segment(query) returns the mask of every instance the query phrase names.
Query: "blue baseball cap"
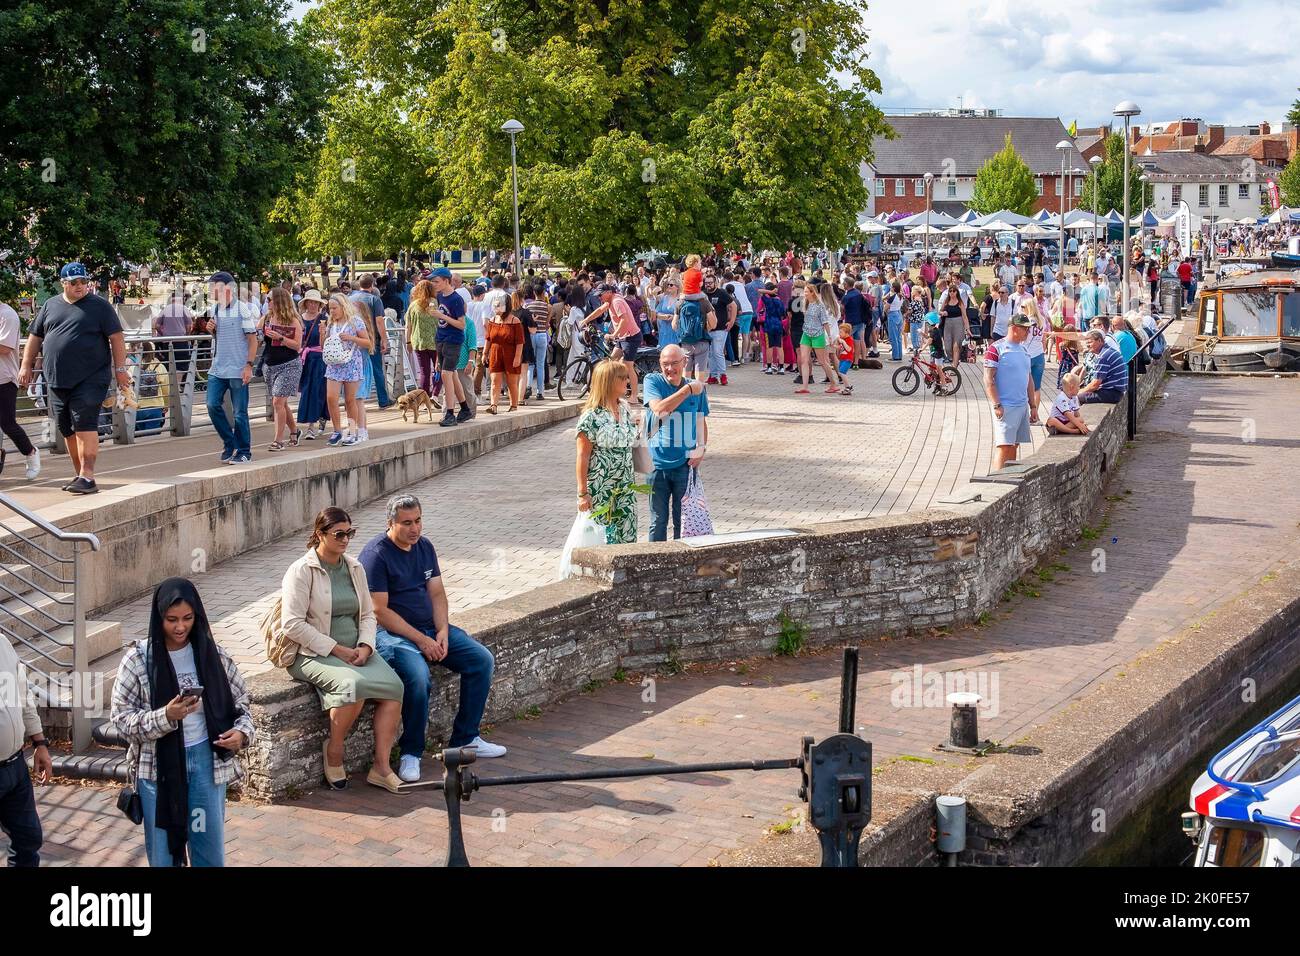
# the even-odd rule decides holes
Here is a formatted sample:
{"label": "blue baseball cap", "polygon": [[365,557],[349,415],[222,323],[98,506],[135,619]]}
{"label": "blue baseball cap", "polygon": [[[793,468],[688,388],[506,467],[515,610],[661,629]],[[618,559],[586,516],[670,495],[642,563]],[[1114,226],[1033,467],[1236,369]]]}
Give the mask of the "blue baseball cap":
{"label": "blue baseball cap", "polygon": [[82,279],[90,279],[89,275],[83,264],[79,262],[71,262],[62,267],[60,274],[61,280]]}
{"label": "blue baseball cap", "polygon": [[445,267],[440,267],[431,271],[428,278],[441,278],[449,280],[452,278],[452,271]]}
{"label": "blue baseball cap", "polygon": [[219,271],[211,276],[208,281],[211,283],[221,283],[234,284],[234,277],[228,272],[224,271]]}

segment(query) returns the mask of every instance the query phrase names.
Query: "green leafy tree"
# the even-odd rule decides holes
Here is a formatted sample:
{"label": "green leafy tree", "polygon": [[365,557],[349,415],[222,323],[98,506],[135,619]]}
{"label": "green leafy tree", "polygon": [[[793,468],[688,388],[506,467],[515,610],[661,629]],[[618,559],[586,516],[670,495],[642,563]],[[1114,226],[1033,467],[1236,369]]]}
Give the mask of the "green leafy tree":
{"label": "green leafy tree", "polygon": [[506,119],[518,119],[526,129],[517,139],[523,240],[540,243],[567,261],[604,260],[654,246],[678,253],[716,239],[750,238],[765,245],[835,241],[848,234],[867,199],[858,171],[876,134],[888,134],[881,114],[868,99],[881,85],[865,64],[864,0],[707,0],[699,5],[657,0],[436,0],[431,14],[411,0],[325,0],[306,16],[306,29],[318,44],[341,57],[345,82],[388,91],[418,131],[411,140],[431,161],[437,192],[402,204],[423,205],[414,229],[417,240],[440,246],[475,245],[509,247],[513,234],[509,138],[498,130]]}
{"label": "green leafy tree", "polygon": [[1278,182],[1282,203],[1289,207],[1300,207],[1300,152],[1297,152],[1279,175]]}
{"label": "green leafy tree", "polygon": [[1037,196],[1037,192],[1033,172],[1015,150],[1010,132],[1005,137],[1004,147],[987,160],[976,174],[970,207],[983,215],[1005,209],[1023,215],[1030,214]]}
{"label": "green leafy tree", "polygon": [[289,4],[281,0],[26,0],[0,12],[0,90],[0,233],[11,252],[8,262],[31,256],[46,271],[73,257],[91,265],[157,257],[183,267],[221,266],[249,275],[267,266],[276,240],[267,214],[309,156],[308,147],[328,81],[327,58],[284,20]]}
{"label": "green leafy tree", "polygon": [[1300,97],[1293,102],[1293,103],[1287,115],[1287,122],[1295,126],[1300,126]]}
{"label": "green leafy tree", "polygon": [[[1096,188],[1098,215],[1104,215],[1112,209],[1123,211],[1124,178],[1123,173],[1124,139],[1122,133],[1112,133],[1106,139],[1104,161],[1095,165],[1084,185],[1077,207],[1086,211],[1093,211],[1094,184]],[[1140,211],[1143,193],[1143,184],[1140,179],[1141,170],[1134,158],[1130,155],[1130,207],[1133,215]]]}

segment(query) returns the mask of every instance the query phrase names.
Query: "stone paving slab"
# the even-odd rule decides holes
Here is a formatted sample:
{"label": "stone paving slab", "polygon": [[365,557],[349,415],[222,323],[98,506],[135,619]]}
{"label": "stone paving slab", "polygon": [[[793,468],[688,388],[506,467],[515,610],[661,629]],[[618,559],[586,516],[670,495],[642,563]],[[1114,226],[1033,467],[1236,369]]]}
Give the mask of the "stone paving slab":
{"label": "stone paving slab", "polygon": [[[873,742],[877,764],[896,759],[953,760],[930,749],[947,734],[948,709],[906,699],[916,673],[962,671],[996,681],[997,710],[983,713],[980,730],[993,739],[1011,743],[1124,667],[1145,649],[1237,597],[1272,569],[1293,557],[1300,498],[1282,493],[1300,466],[1300,441],[1286,411],[1300,398],[1297,381],[1177,378],[1166,380],[1167,398],[1155,400],[1143,418],[1140,439],[1121,462],[1110,485],[1104,538],[1078,541],[1057,559],[1052,582],[1039,582],[1039,597],[1020,595],[1003,605],[986,627],[866,645],[862,653],[858,718],[860,732]],[[831,733],[837,721],[838,655],[830,651],[796,658],[746,662],[655,681],[653,702],[639,681],[613,684],[558,704],[534,720],[519,719],[493,729],[492,737],[512,749],[507,758],[479,768],[480,776],[525,771],[795,755],[800,735]],[[483,791],[466,808],[465,833],[471,861],[489,865],[707,865],[767,839],[764,832],[796,808],[797,773],[716,774],[607,783],[547,784]],[[227,834],[230,863],[413,865],[440,863],[445,851],[445,818],[436,792],[392,796],[364,784],[358,775],[345,793],[316,792],[283,806],[230,805]],[[140,832],[114,814],[111,792],[60,785],[39,790],[50,863],[140,863]],[[1094,573],[1097,546],[1105,549],[1106,573]],[[1241,441],[1246,420],[1254,423],[1255,442]]]}

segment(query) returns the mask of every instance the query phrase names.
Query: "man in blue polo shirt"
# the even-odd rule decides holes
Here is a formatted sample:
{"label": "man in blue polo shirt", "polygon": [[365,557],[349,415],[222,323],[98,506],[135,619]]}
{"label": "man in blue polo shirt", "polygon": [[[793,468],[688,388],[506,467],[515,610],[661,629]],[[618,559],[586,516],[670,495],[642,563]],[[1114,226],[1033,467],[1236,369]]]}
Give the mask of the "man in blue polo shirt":
{"label": "man in blue polo shirt", "polygon": [[[468,421],[473,415],[456,372],[464,343],[467,310],[464,298],[457,293],[452,282],[452,271],[441,266],[430,273],[430,281],[436,294],[438,318],[435,340],[438,367],[442,374],[445,413],[439,425],[451,426]],[[458,414],[454,409],[458,403],[460,407]]]}
{"label": "man in blue polo shirt", "polygon": [[995,469],[999,469],[1016,460],[1019,444],[1031,442],[1030,424],[1038,422],[1037,395],[1030,372],[1031,360],[1025,346],[1030,330],[1030,319],[1022,312],[1010,318],[1006,337],[990,343],[985,354],[985,389],[987,394],[994,397]]}
{"label": "man in blue polo shirt", "polygon": [[401,678],[405,689],[402,706],[403,731],[399,741],[400,759],[398,774],[405,783],[420,779],[420,760],[425,748],[432,679],[429,662],[436,662],[461,675],[459,704],[448,745],[452,747],[473,747],[478,759],[503,756],[507,748],[484,741],[479,732],[494,670],[494,656],[461,628],[450,625],[447,598],[434,546],[422,535],[422,510],[419,500],[410,494],[392,497],[387,504],[387,532],[368,542],[359,557],[367,577],[378,627],[376,638],[377,651]]}
{"label": "man in blue polo shirt", "polygon": [[1108,344],[1104,333],[1097,329],[1089,329],[1085,334],[1084,341],[1090,352],[1096,357],[1096,361],[1093,380],[1079,390],[1078,397],[1079,402],[1115,404],[1121,400],[1129,384],[1128,366],[1118,349]]}
{"label": "man in blue polo shirt", "polygon": [[[206,402],[210,420],[223,444],[222,463],[243,464],[251,461],[251,430],[248,412],[249,388],[258,346],[256,331],[258,316],[252,304],[237,298],[234,279],[230,273],[222,271],[215,274],[209,279],[212,303],[206,328],[213,337],[211,365],[209,369]],[[233,428],[224,410],[224,397],[229,393],[234,414]]]}
{"label": "man in blue polo shirt", "polygon": [[703,456],[708,436],[707,417],[709,410],[705,382],[687,379],[683,375],[686,359],[686,352],[679,345],[668,345],[660,353],[661,373],[653,373],[646,377],[644,384],[644,401],[647,406],[648,444],[654,470],[652,477],[650,541],[667,541],[667,522],[670,503],[672,512],[674,539],[681,538],[681,507],[691,468],[697,467]]}

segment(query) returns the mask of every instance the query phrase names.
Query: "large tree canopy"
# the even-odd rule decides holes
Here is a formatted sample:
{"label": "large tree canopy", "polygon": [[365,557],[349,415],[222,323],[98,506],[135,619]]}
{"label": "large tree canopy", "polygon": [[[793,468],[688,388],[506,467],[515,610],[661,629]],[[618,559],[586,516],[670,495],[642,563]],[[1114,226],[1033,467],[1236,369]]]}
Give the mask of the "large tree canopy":
{"label": "large tree canopy", "polygon": [[245,273],[263,268],[273,257],[276,235],[266,216],[303,161],[328,84],[327,57],[300,37],[294,25],[284,20],[288,3],[278,0],[19,0],[0,12],[0,159],[0,251],[7,251],[6,265],[34,256],[46,268],[75,257],[93,264],[159,255],[181,266],[221,266]]}
{"label": "large tree canopy", "polygon": [[[526,127],[517,139],[523,239],[541,244],[567,261],[604,260],[650,247],[680,252],[713,240],[808,244],[845,239],[868,199],[858,171],[885,122],[869,97],[881,87],[865,60],[864,0],[703,0],[695,5],[669,0],[437,0],[431,7],[409,0],[325,0],[305,18],[313,40],[339,57],[347,87],[362,87],[382,98],[413,127],[407,146],[429,168],[431,183],[400,178],[385,188],[408,191],[390,206],[412,209],[414,240],[435,246],[477,245],[504,248],[512,243],[510,140],[499,127],[514,118]],[[310,220],[339,194],[332,189],[309,188],[304,198]],[[304,229],[302,240],[326,253],[319,236]],[[361,228],[345,244],[367,245]],[[328,122],[346,121],[336,109]]]}

